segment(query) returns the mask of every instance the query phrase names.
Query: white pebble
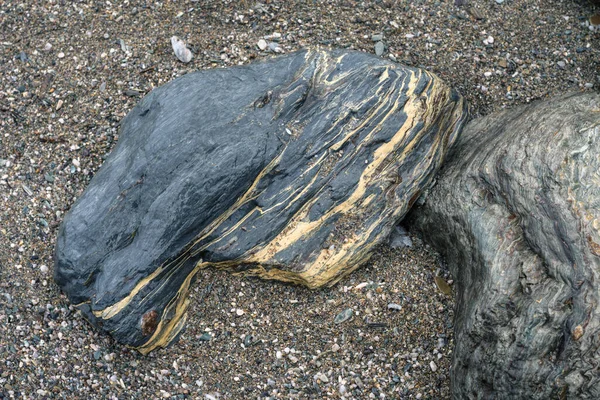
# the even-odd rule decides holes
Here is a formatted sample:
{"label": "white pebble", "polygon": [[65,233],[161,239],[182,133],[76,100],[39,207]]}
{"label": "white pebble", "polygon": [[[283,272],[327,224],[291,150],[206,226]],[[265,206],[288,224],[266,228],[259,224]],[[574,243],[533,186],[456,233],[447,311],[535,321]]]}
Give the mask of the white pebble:
{"label": "white pebble", "polygon": [[433,362],[435,361],[431,361],[430,363],[430,367],[433,372],[436,372],[437,370],[437,365]]}
{"label": "white pebble", "polygon": [[65,56],[64,52],[59,52],[57,56],[59,57],[57,58],[64,58]]}
{"label": "white pebble", "polygon": [[268,46],[267,42],[263,39],[260,39],[257,44],[258,48],[262,51],[264,51]]}
{"label": "white pebble", "polygon": [[242,316],[244,313],[245,312],[241,309],[237,309],[236,311],[236,315],[238,316]]}
{"label": "white pebble", "polygon": [[171,44],[176,56],[181,62],[186,63],[190,62],[193,56],[190,50],[186,46],[185,42],[176,36],[172,36],[171,39]]}
{"label": "white pebble", "polygon": [[49,269],[48,266],[44,265],[41,265],[40,267],[40,271],[45,274],[48,273]]}

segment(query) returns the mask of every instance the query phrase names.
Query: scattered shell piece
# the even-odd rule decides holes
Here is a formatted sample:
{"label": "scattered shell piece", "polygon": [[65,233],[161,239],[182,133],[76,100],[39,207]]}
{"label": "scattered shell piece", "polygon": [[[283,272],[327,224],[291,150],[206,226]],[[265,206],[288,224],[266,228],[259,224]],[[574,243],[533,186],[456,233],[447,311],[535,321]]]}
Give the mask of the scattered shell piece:
{"label": "scattered shell piece", "polygon": [[340,324],[350,319],[353,315],[353,311],[350,307],[341,312],[335,317],[334,322],[336,324]]}
{"label": "scattered shell piece", "polygon": [[126,45],[125,41],[123,39],[119,39],[119,42],[121,50],[126,53],[129,53],[130,49],[130,47]]}
{"label": "scattered shell piece", "polygon": [[315,374],[314,379],[320,381],[324,383],[328,383],[329,381],[328,377],[323,373],[321,372],[317,372],[319,373]]}
{"label": "scattered shell piece", "polygon": [[171,43],[176,56],[181,62],[185,63],[189,63],[192,59],[193,56],[191,51],[187,48],[185,42],[177,37],[176,35],[171,38]]}
{"label": "scattered shell piece", "polygon": [[487,38],[483,40],[483,43],[486,45],[495,43],[494,42],[494,38],[492,36],[488,36]]}
{"label": "scattered shell piece", "polygon": [[33,196],[33,192],[27,185],[23,184],[22,183],[22,187],[25,193],[29,196]]}
{"label": "scattered shell piece", "polygon": [[437,370],[437,366],[434,361],[431,361],[430,363],[430,367],[433,372],[436,372]]}
{"label": "scattered shell piece", "polygon": [[451,287],[448,284],[443,278],[439,276],[435,276],[435,281],[438,288],[441,292],[447,295],[451,295],[452,293]]}
{"label": "scattered shell piece", "polygon": [[278,43],[274,42],[269,42],[271,43],[268,43],[269,50],[276,53],[283,53],[283,49],[280,47]]}

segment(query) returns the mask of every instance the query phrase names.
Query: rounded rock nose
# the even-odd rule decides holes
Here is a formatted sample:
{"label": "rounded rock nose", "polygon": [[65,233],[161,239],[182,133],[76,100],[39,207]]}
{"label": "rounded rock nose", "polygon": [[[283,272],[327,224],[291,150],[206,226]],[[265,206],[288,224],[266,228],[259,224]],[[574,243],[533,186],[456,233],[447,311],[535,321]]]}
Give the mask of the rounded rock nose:
{"label": "rounded rock nose", "polygon": [[73,304],[78,304],[89,300],[92,293],[92,289],[88,283],[93,282],[93,276],[94,267],[81,261],[88,252],[93,250],[94,244],[85,239],[85,230],[77,222],[77,220],[67,220],[62,224],[57,237],[54,259],[54,279],[61,289],[66,293]]}

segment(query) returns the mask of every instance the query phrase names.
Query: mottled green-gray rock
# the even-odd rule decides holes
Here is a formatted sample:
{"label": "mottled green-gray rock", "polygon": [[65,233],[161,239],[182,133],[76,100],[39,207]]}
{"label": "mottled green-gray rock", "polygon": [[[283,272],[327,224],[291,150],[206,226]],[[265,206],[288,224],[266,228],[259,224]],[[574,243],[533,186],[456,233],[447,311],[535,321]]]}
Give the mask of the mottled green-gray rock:
{"label": "mottled green-gray rock", "polygon": [[124,119],[118,144],[64,220],[57,240],[55,280],[91,322],[114,336],[119,341],[145,352],[172,342],[184,326],[190,286],[198,269],[212,266],[237,272],[317,287],[333,283],[368,260],[375,245],[380,244],[432,180],[467,116],[462,98],[433,75],[423,70],[403,67],[361,52],[307,50],[247,66],[198,72],[183,76],[149,93]]}
{"label": "mottled green-gray rock", "polygon": [[466,127],[423,207],[416,208],[411,215],[412,226],[420,229],[427,240],[444,254],[456,281],[457,302],[452,385],[455,399],[600,399],[600,314],[598,309],[600,273],[600,94],[575,94],[510,110],[475,120]]}

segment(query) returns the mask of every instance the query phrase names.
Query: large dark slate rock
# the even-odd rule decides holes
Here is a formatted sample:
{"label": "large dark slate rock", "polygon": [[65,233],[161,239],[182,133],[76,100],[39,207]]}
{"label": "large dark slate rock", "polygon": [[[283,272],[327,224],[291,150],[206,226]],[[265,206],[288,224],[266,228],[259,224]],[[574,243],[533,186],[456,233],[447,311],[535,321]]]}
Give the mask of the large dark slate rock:
{"label": "large dark slate rock", "polygon": [[123,121],[119,143],[64,220],[57,242],[55,273],[57,283],[93,324],[103,328],[119,341],[145,352],[172,342],[185,323],[188,290],[198,269],[210,266],[315,287],[333,283],[365,262],[374,246],[383,241],[431,181],[467,116],[462,98],[433,75],[421,70],[402,67],[364,53],[337,51],[304,51],[249,66],[198,72],[184,76],[148,94]]}
{"label": "large dark slate rock", "polygon": [[515,109],[476,120],[469,124],[455,145],[455,149],[424,206],[411,213],[412,224],[422,230],[424,237],[445,255],[457,283],[457,303],[452,384],[455,399],[557,399],[561,398],[600,399],[600,338],[599,333],[600,231],[600,94],[578,94]]}

